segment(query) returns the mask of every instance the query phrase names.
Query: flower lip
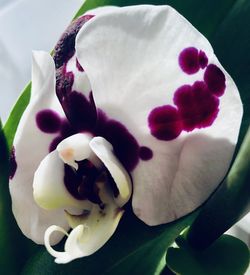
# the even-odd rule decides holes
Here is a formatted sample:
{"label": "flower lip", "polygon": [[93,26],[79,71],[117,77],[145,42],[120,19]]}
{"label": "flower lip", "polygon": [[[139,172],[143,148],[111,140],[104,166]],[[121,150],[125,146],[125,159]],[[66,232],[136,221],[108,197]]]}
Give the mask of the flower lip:
{"label": "flower lip", "polygon": [[[130,178],[126,171],[113,153],[113,148],[111,144],[103,138],[99,137],[92,138],[91,135],[80,133],[69,137],[64,140],[58,145],[56,150],[52,152],[42,161],[35,174],[34,183],[34,196],[38,204],[42,207],[48,209],[59,206],[64,207],[66,218],[70,226],[73,230],[68,234],[63,228],[56,226],[49,227],[45,233],[45,244],[49,252],[56,257],[56,262],[61,263],[66,263],[76,258],[86,256],[91,254],[104,244],[114,232],[123,213],[122,207],[127,203],[131,196],[132,190]],[[55,231],[60,231],[68,236],[65,246],[65,252],[58,252],[52,249],[50,242],[50,235]],[[72,213],[66,209],[70,206],[82,209],[82,213],[75,215],[69,213]],[[54,178],[57,183],[46,182],[44,177]],[[51,177],[52,171],[55,171],[53,176]],[[53,188],[58,191],[53,193]]]}

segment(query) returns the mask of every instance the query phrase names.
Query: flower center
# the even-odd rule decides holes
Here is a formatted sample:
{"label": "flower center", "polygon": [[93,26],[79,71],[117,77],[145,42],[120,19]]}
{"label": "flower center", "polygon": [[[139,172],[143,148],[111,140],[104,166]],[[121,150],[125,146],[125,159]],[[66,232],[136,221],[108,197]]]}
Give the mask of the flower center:
{"label": "flower center", "polygon": [[113,192],[113,196],[117,196],[117,192],[119,192],[110,174],[107,170],[103,165],[98,168],[89,160],[86,159],[81,161],[77,162],[78,166],[77,170],[66,164],[65,163],[64,170],[64,183],[69,193],[75,198],[79,200],[88,200],[100,206],[102,209],[104,205],[99,195],[100,191],[97,184],[100,180],[110,187]]}

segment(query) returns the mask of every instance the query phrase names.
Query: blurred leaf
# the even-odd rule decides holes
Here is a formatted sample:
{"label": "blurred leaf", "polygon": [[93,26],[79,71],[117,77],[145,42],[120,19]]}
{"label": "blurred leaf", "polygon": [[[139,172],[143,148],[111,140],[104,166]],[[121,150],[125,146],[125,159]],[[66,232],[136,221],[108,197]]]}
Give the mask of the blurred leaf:
{"label": "blurred leaf", "polygon": [[[227,235],[223,235],[207,249],[203,251],[197,251],[188,246],[188,243],[186,243],[185,239],[180,240],[183,236],[178,238],[180,242],[179,247],[177,248],[172,247],[168,249],[166,259],[168,267],[173,271],[178,274],[183,275],[223,275],[221,274],[230,275],[244,275],[246,270],[249,264],[249,258],[250,254],[247,245],[240,240],[232,236]],[[205,234],[203,237],[206,238]]]}
{"label": "blurred leaf", "polygon": [[214,33],[225,17],[237,1],[238,0],[223,0],[219,1],[203,0],[204,1],[196,0],[138,0],[86,0],[85,2],[76,15],[76,17],[84,13],[88,10],[101,6],[108,5],[121,6],[125,6],[142,4],[165,5],[169,5],[173,7],[184,16],[207,37],[211,37]]}
{"label": "blurred leaf", "polygon": [[208,201],[203,208],[195,221],[190,228],[187,237],[188,240],[193,247],[202,249],[208,246],[240,219],[250,210],[250,143],[250,127],[249,129],[243,143],[235,161],[227,177],[219,188],[215,193]]}
{"label": "blurred leaf", "polygon": [[7,268],[10,263],[11,259],[14,258],[13,252],[11,246],[12,241],[9,234],[9,226],[8,228],[10,211],[9,206],[9,197],[5,195],[8,188],[8,152],[5,138],[3,132],[2,125],[0,121],[0,251],[5,251],[0,258],[0,266],[2,270],[6,270],[10,274],[15,272],[15,266],[11,265],[9,271]]}
{"label": "blurred leaf", "polygon": [[153,274],[166,251],[167,247],[172,244],[181,231],[192,222],[196,215],[195,213],[181,219],[176,222],[161,226],[150,227],[141,222],[128,211],[129,214],[124,216],[116,232],[105,246],[97,252],[89,257],[77,260],[74,261],[66,265],[59,265],[54,263],[54,259],[44,250],[42,251],[29,261],[22,274],[26,275],[33,274],[62,274],[83,274],[93,274],[126,275],[130,273],[133,274]]}
{"label": "blurred leaf", "polygon": [[233,78],[240,92],[244,109],[244,114],[238,146],[240,145],[245,135],[250,123],[250,83],[249,79],[250,73],[250,56],[249,52],[250,48],[250,1],[244,0],[238,0],[225,18],[223,18],[222,22],[211,38],[211,42],[220,61]]}

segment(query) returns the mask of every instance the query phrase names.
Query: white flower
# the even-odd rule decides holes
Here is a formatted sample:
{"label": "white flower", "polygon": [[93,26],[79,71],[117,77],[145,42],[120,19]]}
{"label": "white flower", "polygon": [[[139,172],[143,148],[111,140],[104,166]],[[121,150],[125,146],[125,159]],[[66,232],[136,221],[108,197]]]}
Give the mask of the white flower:
{"label": "white flower", "polygon": [[[173,221],[193,211],[205,201],[217,187],[227,172],[238,136],[242,114],[242,106],[238,91],[232,79],[221,66],[214,54],[211,45],[196,29],[171,7],[142,5],[121,8],[107,7],[90,11],[71,25],[64,34],[55,49],[54,59],[46,52],[34,52],[33,63],[31,100],[20,122],[15,138],[12,159],[12,170],[10,188],[13,204],[13,212],[23,233],[37,243],[44,243],[51,254],[56,257],[56,262],[63,263],[94,253],[112,236],[124,211],[123,207],[132,196],[133,211],[137,217],[149,225],[157,225]],[[58,243],[62,237],[61,232],[68,236],[63,253],[52,249],[51,245]]]}

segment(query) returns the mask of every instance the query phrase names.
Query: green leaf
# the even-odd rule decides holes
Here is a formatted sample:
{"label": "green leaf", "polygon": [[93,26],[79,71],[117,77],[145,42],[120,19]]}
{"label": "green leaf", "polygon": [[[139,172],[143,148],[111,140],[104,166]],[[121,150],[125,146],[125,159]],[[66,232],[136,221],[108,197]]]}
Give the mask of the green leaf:
{"label": "green leaf", "polygon": [[[246,244],[245,244],[240,240],[232,236],[227,235],[223,235],[212,245],[207,249],[201,252],[193,249],[190,247],[183,237],[179,237],[180,245],[176,248],[172,247],[168,249],[166,259],[168,267],[177,274],[184,275],[220,275],[224,274],[229,275],[243,275],[247,269],[249,264],[249,250]],[[205,238],[207,236],[202,236]]]}
{"label": "green leaf", "polygon": [[97,252],[89,257],[74,261],[66,265],[59,265],[54,263],[54,260],[44,249],[29,261],[22,274],[28,275],[33,274],[45,275],[50,274],[75,274],[75,275],[84,273],[94,275],[92,274],[126,275],[130,273],[135,274],[153,274],[166,251],[166,248],[173,243],[175,239],[180,233],[184,229],[192,222],[196,215],[196,212],[181,219],[177,222],[171,223],[167,225],[152,227],[147,226],[129,212],[122,220],[116,232],[105,246]]}
{"label": "green leaf", "polygon": [[166,5],[172,6],[184,16],[205,35],[208,37],[212,36],[217,28],[221,23],[225,15],[227,15],[237,0],[223,0],[219,1],[203,0],[201,4],[201,0],[185,0],[187,1],[179,0],[86,0],[85,2],[76,15],[76,17],[82,14],[88,10],[101,6],[108,5],[123,6],[143,4]]}
{"label": "green leaf", "polygon": [[[9,230],[8,225],[10,212],[7,206],[8,204],[8,197],[5,196],[6,190],[8,187],[8,152],[5,138],[3,133],[2,125],[0,121],[0,251],[4,251],[3,255],[0,258],[0,266],[4,269],[2,270],[7,270],[8,264],[10,263],[9,259],[13,258],[13,252],[10,245],[11,241],[9,237]],[[15,267],[10,266],[10,274],[15,271]]]}
{"label": "green leaf", "polygon": [[240,92],[243,104],[244,110],[243,122],[242,125],[238,145],[238,149],[245,135],[250,123],[250,83],[249,79],[250,71],[250,56],[249,52],[250,46],[250,1],[244,0],[237,0],[235,3],[229,13],[223,18],[215,33],[211,37],[211,42],[220,61],[233,78]]}
{"label": "green leaf", "polygon": [[197,218],[190,228],[187,238],[190,244],[194,247],[202,249],[208,246],[240,219],[250,210],[250,156],[250,127],[249,129],[243,143],[235,161],[227,177],[217,191],[204,206]]}

